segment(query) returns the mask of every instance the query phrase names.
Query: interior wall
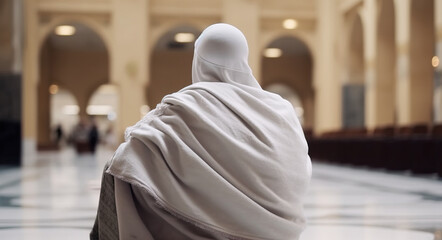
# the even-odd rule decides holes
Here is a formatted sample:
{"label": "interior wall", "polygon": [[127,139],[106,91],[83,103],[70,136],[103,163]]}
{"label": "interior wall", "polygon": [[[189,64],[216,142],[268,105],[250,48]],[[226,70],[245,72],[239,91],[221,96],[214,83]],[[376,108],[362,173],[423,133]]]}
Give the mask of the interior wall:
{"label": "interior wall", "polygon": [[152,52],[151,67],[151,73],[150,82],[147,91],[147,99],[149,107],[152,109],[158,104],[165,95],[175,92],[191,84],[192,80],[191,72],[193,55],[193,51],[182,51],[178,50],[174,51],[170,50],[162,50]]}
{"label": "interior wall", "polygon": [[310,56],[306,55],[307,56],[282,56],[279,58],[263,58],[262,63],[262,85],[265,87],[277,83],[285,84],[293,89],[300,96],[304,109],[304,128],[313,128],[313,113],[314,115],[312,100],[313,102],[312,73],[312,62]]}
{"label": "interior wall", "polygon": [[376,125],[380,126],[389,125],[394,125],[395,121],[396,95],[395,91],[396,87],[396,60],[395,29],[395,13],[393,0],[383,0],[378,2],[382,5],[380,5],[380,12],[378,20],[377,34],[376,71],[376,117]]}
{"label": "interior wall", "polygon": [[13,24],[12,23],[13,15],[12,17],[13,9],[13,0],[2,0],[0,3],[0,72],[11,72],[12,68],[14,50],[12,44],[13,29],[12,28]]}
{"label": "interior wall", "polygon": [[410,96],[410,124],[423,123],[430,123],[432,116],[433,79],[434,70],[431,64],[431,59],[434,55],[435,51],[434,16],[434,1],[432,0],[425,1],[419,0],[413,0],[411,4],[410,55]]}

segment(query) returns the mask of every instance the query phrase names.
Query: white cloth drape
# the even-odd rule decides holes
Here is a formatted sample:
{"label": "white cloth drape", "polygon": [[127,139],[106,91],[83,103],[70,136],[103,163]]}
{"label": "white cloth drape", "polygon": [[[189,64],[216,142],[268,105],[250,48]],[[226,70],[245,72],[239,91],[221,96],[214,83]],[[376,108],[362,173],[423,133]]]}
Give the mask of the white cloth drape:
{"label": "white cloth drape", "polygon": [[[168,221],[177,231],[191,239],[198,238],[179,226],[178,219],[221,238],[232,239],[297,239],[305,225],[302,203],[311,175],[311,164],[305,139],[300,124],[290,103],[284,100],[278,95],[262,90],[252,74],[247,62],[248,51],[246,39],[238,29],[226,24],[216,24],[207,28],[196,41],[192,72],[193,84],[176,93],[166,96],[159,105],[134,126],[126,131],[126,141],[117,150],[107,171],[122,182],[130,184],[135,193],[130,196],[130,191],[119,191],[126,193],[118,196],[117,209],[124,209],[128,201],[140,202],[152,198],[156,209],[143,210],[139,203],[134,205],[139,215],[160,209],[169,214]],[[134,230],[130,219],[119,219],[120,236],[124,231],[127,237],[148,231],[155,239],[155,235],[146,223],[142,226],[147,229]],[[171,223],[170,216],[177,218],[177,223]]]}

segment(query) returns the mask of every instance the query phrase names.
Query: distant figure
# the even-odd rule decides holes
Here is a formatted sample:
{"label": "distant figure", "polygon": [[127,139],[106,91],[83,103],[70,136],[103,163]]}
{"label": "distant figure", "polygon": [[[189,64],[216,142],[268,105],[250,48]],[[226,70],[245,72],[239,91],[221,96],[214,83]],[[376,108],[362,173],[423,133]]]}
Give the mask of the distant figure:
{"label": "distant figure", "polygon": [[76,149],[77,153],[81,153],[88,152],[90,151],[89,142],[89,132],[87,120],[83,119],[81,119],[77,125],[74,128],[70,136],[70,140],[74,145]]}
{"label": "distant figure", "polygon": [[308,153],[308,147],[299,121],[291,104],[277,95],[263,90],[254,77],[248,63],[248,46],[244,35],[236,28],[227,24],[216,24],[205,29],[195,43],[192,71],[192,85],[164,97],[159,105],[135,125],[126,130],[126,140],[117,150],[105,169],[96,221],[90,236],[91,239],[168,239],[172,240],[179,239],[265,239],[294,240],[298,239],[306,224],[303,212],[303,202],[311,177],[311,163]]}
{"label": "distant figure", "polygon": [[95,153],[99,138],[99,134],[97,126],[95,123],[96,122],[92,120],[91,123],[91,125],[88,136],[89,146],[90,151],[93,153]]}
{"label": "distant figure", "polygon": [[56,141],[56,145],[59,146],[61,141],[63,137],[63,132],[61,124],[59,124],[56,126],[55,133]]}

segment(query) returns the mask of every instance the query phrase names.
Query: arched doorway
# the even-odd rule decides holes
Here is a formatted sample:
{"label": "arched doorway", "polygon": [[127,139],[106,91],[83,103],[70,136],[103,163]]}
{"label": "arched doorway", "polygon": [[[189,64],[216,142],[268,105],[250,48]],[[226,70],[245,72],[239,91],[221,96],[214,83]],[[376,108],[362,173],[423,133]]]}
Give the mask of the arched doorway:
{"label": "arched doorway", "polygon": [[51,139],[50,119],[52,114],[51,110],[50,85],[56,85],[60,86],[72,93],[77,101],[79,118],[83,118],[87,117],[86,108],[90,96],[97,86],[109,82],[109,59],[107,50],[105,45],[101,38],[89,27],[80,23],[74,22],[70,22],[56,27],[48,35],[42,45],[39,58],[40,66],[40,73],[38,87],[38,117],[37,144],[41,150],[54,145]]}
{"label": "arched doorway", "polygon": [[364,52],[362,19],[359,14],[355,14],[351,22],[348,38],[348,49],[345,66],[347,75],[342,89],[342,119],[343,121],[342,128],[363,128],[365,125],[365,81]]}
{"label": "arched doorway", "polygon": [[377,31],[376,38],[377,36],[376,63],[376,104],[375,108],[376,110],[375,114],[376,122],[378,126],[394,125],[396,121],[396,96],[395,92],[396,86],[396,56],[395,33],[395,9],[393,0],[382,0],[384,1],[379,1],[380,9],[377,25]]}
{"label": "arched doorway", "polygon": [[412,0],[411,3],[410,38],[410,83],[409,88],[410,96],[408,100],[410,109],[409,114],[410,123],[414,124],[419,123],[424,123],[429,124],[432,118],[433,84],[434,70],[431,63],[431,60],[435,52],[434,2],[433,0],[421,1],[423,0]]}
{"label": "arched doorway", "polygon": [[89,100],[86,110],[91,119],[97,126],[100,138],[104,143],[113,147],[117,144],[118,140],[116,135],[117,129],[116,130],[118,118],[117,114],[119,111],[119,105],[120,99],[118,87],[114,85],[110,84],[103,84],[92,94]]}
{"label": "arched doorway", "polygon": [[61,132],[60,132],[62,139],[68,140],[67,138],[74,128],[79,121],[79,108],[78,103],[75,97],[69,90],[65,89],[61,86],[60,86],[54,84],[49,87],[50,94],[50,129],[52,130],[51,135],[51,139],[55,142],[57,137],[56,134],[57,128],[59,127]]}
{"label": "arched doorway", "polygon": [[151,54],[151,72],[149,84],[147,88],[147,99],[150,109],[153,109],[161,100],[166,95],[172,93],[192,83],[191,70],[193,56],[194,42],[201,32],[197,29],[189,26],[180,26],[172,29],[160,37]]}
{"label": "arched doorway", "polygon": [[314,128],[313,122],[314,104],[314,91],[312,85],[312,74],[313,64],[312,55],[306,44],[298,38],[291,36],[283,36],[274,40],[263,50],[262,69],[262,84],[265,89],[273,90],[282,96],[291,97],[293,101],[296,94],[298,105],[294,106],[298,113],[302,113],[302,120],[304,129],[310,129]]}
{"label": "arched doorway", "polygon": [[278,83],[275,83],[265,87],[265,90],[275,93],[279,95],[291,103],[302,126],[304,126],[304,110],[305,108],[300,97],[298,93],[297,93],[287,85]]}

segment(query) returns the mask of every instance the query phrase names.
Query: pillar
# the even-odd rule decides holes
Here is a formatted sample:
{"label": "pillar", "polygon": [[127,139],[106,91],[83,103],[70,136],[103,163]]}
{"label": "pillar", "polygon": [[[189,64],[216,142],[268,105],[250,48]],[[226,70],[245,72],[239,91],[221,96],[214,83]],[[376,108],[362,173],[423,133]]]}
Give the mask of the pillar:
{"label": "pillar", "polygon": [[113,13],[112,17],[113,31],[113,40],[110,54],[111,60],[111,81],[120,87],[120,96],[119,111],[117,119],[117,132],[118,136],[122,137],[126,128],[133,125],[140,120],[140,107],[145,104],[145,87],[148,77],[148,43],[147,38],[149,13],[148,8],[148,1],[144,0],[113,0]]}
{"label": "pillar", "polygon": [[25,0],[24,6],[26,6],[24,13],[26,22],[25,27],[24,59],[23,79],[22,90],[22,157],[23,155],[22,162],[25,164],[32,161],[32,157],[35,155],[36,149],[37,127],[37,98],[38,66],[39,66],[38,59],[38,41],[36,41],[38,34],[38,15],[36,6],[37,2],[33,0]]}
{"label": "pillar", "polygon": [[428,19],[434,15],[431,11],[434,9],[424,5],[425,10],[411,8],[412,3],[419,4],[428,4],[428,1],[410,0],[396,0],[396,20],[397,26],[396,30],[397,58],[397,118],[399,125],[409,125],[421,123],[427,124],[431,124],[431,117],[433,70],[431,66],[431,58],[434,53],[433,19]]}
{"label": "pillar", "polygon": [[[259,41],[260,29],[259,2],[256,0],[224,0],[223,5],[222,21],[229,24],[233,25],[242,31],[246,38],[248,42],[249,50],[249,64],[253,72],[253,74],[258,81],[261,82],[261,72],[260,65],[261,51],[259,48]],[[244,11],[247,11],[247,14],[244,14]]]}
{"label": "pillar", "polygon": [[370,130],[374,129],[377,124],[377,117],[378,107],[382,107],[376,104],[378,97],[377,85],[376,76],[376,47],[377,18],[377,11],[376,0],[364,0],[364,10],[362,14],[363,32],[364,54],[365,76],[365,123],[366,127]]}
{"label": "pillar", "polygon": [[431,60],[434,55],[435,49],[434,7],[434,0],[428,1],[412,0],[411,11],[411,19],[410,24],[411,28],[410,37],[410,88],[409,96],[411,103],[410,108],[410,123],[414,124],[418,123],[431,124],[432,120],[432,109],[434,69],[431,64]]}
{"label": "pillar", "polygon": [[338,72],[337,68],[339,65],[335,56],[339,56],[337,47],[338,45],[338,36],[340,36],[339,20],[338,1],[334,0],[319,0],[317,5],[318,7],[317,44],[317,55],[315,64],[314,75],[315,101],[315,133],[320,134],[327,131],[336,130],[341,128],[341,84],[338,80]]}
{"label": "pillar", "polygon": [[410,107],[411,103],[409,95],[409,88],[410,76],[409,72],[410,64],[410,55],[409,57],[410,49],[410,23],[411,17],[410,8],[411,0],[395,0],[396,16],[396,30],[397,62],[397,71],[396,94],[396,120],[398,125],[407,125],[410,121]]}
{"label": "pillar", "polygon": [[396,81],[396,54],[395,31],[395,14],[396,16],[393,0],[384,0],[382,1],[377,1],[378,6],[377,17],[377,23],[376,20],[376,15],[373,16],[373,21],[376,22],[376,31],[375,35],[376,41],[375,72],[375,87],[373,117],[373,121],[372,125],[375,127],[382,126],[392,126],[396,124],[396,99],[396,93],[395,89]]}

